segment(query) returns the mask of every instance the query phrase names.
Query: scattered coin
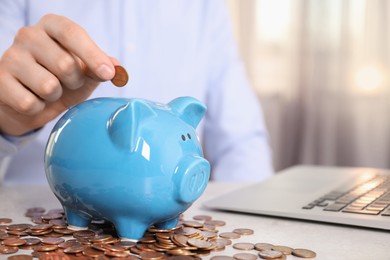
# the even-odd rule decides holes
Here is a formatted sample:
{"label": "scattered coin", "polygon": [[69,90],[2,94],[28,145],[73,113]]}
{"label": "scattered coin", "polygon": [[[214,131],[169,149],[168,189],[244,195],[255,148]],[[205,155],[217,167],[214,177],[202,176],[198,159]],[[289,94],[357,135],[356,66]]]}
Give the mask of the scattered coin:
{"label": "scattered coin", "polygon": [[265,250],[261,251],[258,253],[261,258],[266,259],[275,259],[279,258],[283,256],[283,253],[282,252],[268,249],[269,250]]}
{"label": "scattered coin", "polygon": [[219,236],[223,238],[232,239],[237,239],[241,237],[239,234],[232,232],[223,232],[222,234],[221,232]]}
{"label": "scattered coin", "polygon": [[127,71],[121,66],[115,66],[115,74],[114,78],[111,81],[114,85],[118,87],[122,87],[126,85],[129,79]]}
{"label": "scattered coin", "polygon": [[310,250],[306,249],[294,249],[292,252],[293,255],[298,257],[305,258],[312,258],[316,257],[316,253]]}
{"label": "scattered coin", "polygon": [[214,256],[209,259],[211,260],[234,260],[234,257],[224,255],[220,255],[218,256]]}
{"label": "scattered coin", "polygon": [[32,260],[33,258],[33,256],[31,255],[12,255],[14,256],[10,256],[6,259],[9,260]]}
{"label": "scattered coin", "polygon": [[8,238],[4,240],[3,239],[3,244],[6,246],[15,247],[20,246],[26,244],[26,241],[22,239],[18,238]]}
{"label": "scattered coin", "polygon": [[195,220],[202,221],[208,221],[212,219],[212,217],[208,215],[195,215],[197,216],[193,216],[194,221]]}
{"label": "scattered coin", "polygon": [[291,255],[293,250],[293,248],[287,246],[275,245],[270,248],[273,250],[279,251],[281,252],[285,255]]}
{"label": "scattered coin", "polygon": [[[243,235],[250,235],[255,232],[249,228],[237,228],[230,232],[220,232],[215,227],[226,225],[223,220],[213,220],[211,216],[203,215],[197,215],[191,220],[186,220],[181,216],[178,226],[169,230],[151,227],[146,231],[144,237],[137,242],[129,241],[121,241],[117,236],[113,225],[107,222],[95,220],[87,230],[75,231],[69,229],[62,209],[54,209],[45,213],[44,209],[37,207],[27,211],[25,215],[30,217],[33,222],[39,217],[39,224],[34,225],[28,224],[11,224],[0,225],[0,259],[2,254],[11,254],[16,252],[20,249],[25,250],[32,250],[31,255],[12,255],[11,260],[29,260],[33,257],[41,259],[94,259],[98,260],[119,259],[142,259],[157,260],[161,259],[186,260],[198,260],[209,255],[214,252],[222,251],[233,242],[229,239],[236,239]],[[257,258],[283,260],[291,253],[295,256],[305,258],[315,257],[315,252],[305,249],[293,249],[286,246],[263,243],[247,243],[240,242],[232,244],[234,249],[243,250],[258,250],[258,255],[248,252],[237,253],[233,256],[219,255],[210,257],[214,260],[227,260],[232,259],[253,260]]]}
{"label": "scattered coin", "polygon": [[251,243],[235,243],[234,245],[233,243],[233,248],[240,250],[250,250],[254,249],[254,245]]}
{"label": "scattered coin", "polygon": [[0,224],[8,224],[12,222],[12,219],[8,218],[0,218]]}
{"label": "scattered coin", "polygon": [[271,250],[274,245],[267,243],[256,243],[255,245],[255,249],[259,251],[270,250]]}
{"label": "scattered coin", "polygon": [[17,252],[19,250],[18,247],[13,247],[4,245],[0,245],[0,254],[11,254]]}
{"label": "scattered coin", "polygon": [[233,254],[233,258],[239,260],[253,260],[257,259],[257,256],[253,254],[249,253],[238,253],[234,255]]}
{"label": "scattered coin", "polygon": [[254,234],[254,230],[246,228],[237,228],[239,229],[234,229],[233,232],[241,235],[250,235]]}

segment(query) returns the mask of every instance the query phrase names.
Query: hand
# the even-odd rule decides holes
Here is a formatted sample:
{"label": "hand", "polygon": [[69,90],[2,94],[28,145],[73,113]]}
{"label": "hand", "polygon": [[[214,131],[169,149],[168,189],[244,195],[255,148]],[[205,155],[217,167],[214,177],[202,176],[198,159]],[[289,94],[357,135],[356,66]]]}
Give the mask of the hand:
{"label": "hand", "polygon": [[35,129],[40,128],[70,107],[87,99],[100,82],[112,79],[115,73],[114,66],[118,62],[108,56],[96,45],[82,28],[65,17],[50,14],[45,16],[34,26],[21,28],[18,32],[11,47],[3,54],[0,60],[0,132],[11,135],[21,135]]}

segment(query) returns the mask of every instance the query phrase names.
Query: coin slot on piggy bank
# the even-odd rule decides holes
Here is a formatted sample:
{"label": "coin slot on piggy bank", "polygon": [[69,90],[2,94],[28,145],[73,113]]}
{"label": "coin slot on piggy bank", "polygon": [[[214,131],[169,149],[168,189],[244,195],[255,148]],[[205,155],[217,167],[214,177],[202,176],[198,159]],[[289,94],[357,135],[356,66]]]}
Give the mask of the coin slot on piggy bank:
{"label": "coin slot on piggy bank", "polygon": [[179,97],[166,104],[162,104],[140,99],[102,98],[89,100],[69,109],[57,123],[53,129],[47,144],[45,154],[45,169],[48,182],[52,190],[63,206],[69,226],[74,229],[87,229],[92,219],[105,220],[114,224],[119,237],[134,240],[139,240],[152,224],[155,228],[170,229],[176,227],[180,215],[205,191],[210,175],[210,165],[203,155],[202,149],[195,130],[205,113],[206,107],[193,97]]}

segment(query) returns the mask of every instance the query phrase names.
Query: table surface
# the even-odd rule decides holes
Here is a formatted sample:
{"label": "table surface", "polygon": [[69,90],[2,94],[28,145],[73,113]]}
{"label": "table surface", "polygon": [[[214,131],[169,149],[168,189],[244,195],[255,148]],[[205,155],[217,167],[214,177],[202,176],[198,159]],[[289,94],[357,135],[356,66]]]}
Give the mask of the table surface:
{"label": "table surface", "polygon": [[[224,220],[226,225],[219,228],[219,232],[231,231],[236,228],[250,228],[254,230],[254,234],[235,239],[232,243],[241,242],[257,243],[261,242],[289,246],[293,248],[304,248],[312,250],[317,253],[316,259],[360,259],[364,260],[379,259],[390,259],[389,247],[390,243],[390,236],[389,232],[377,230],[301,221],[297,220],[270,217],[210,210],[203,207],[202,203],[207,200],[226,192],[248,185],[250,183],[232,183],[210,182],[205,192],[184,214],[184,219],[189,220],[194,216],[199,214],[212,216],[215,220]],[[13,223],[32,223],[24,214],[28,208],[39,206],[48,209],[60,208],[60,205],[48,186],[1,186],[0,191],[0,218],[5,217],[13,219]],[[214,252],[203,259],[208,259],[215,255],[231,255],[243,252],[228,246],[224,251]],[[30,253],[21,249],[17,254]],[[302,259],[292,256],[288,256],[287,259]],[[0,255],[0,259],[7,259],[8,256]],[[257,253],[253,249],[246,252]]]}

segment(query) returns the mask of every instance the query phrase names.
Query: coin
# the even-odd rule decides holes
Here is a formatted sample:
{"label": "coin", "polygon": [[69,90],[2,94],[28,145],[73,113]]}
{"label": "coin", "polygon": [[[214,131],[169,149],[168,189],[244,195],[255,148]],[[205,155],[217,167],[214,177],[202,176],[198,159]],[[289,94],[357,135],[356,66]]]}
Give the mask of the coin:
{"label": "coin", "polygon": [[36,245],[40,243],[41,241],[40,239],[36,238],[23,238],[23,239],[26,243],[24,244],[28,246],[35,245]]}
{"label": "coin", "polygon": [[3,239],[3,244],[6,246],[16,247],[19,246],[26,244],[26,241],[22,239],[18,238],[8,238],[4,240]]}
{"label": "coin", "polygon": [[65,253],[74,254],[82,252],[88,247],[84,245],[79,244],[81,245],[72,245],[68,247],[63,250]]}
{"label": "coin", "polygon": [[63,238],[57,237],[59,238],[51,237],[46,237],[42,239],[42,243],[44,244],[57,245],[63,243],[65,240]]}
{"label": "coin", "polygon": [[193,216],[194,221],[195,220],[202,221],[207,221],[212,219],[212,217],[208,215],[195,215],[197,216]]}
{"label": "coin", "polygon": [[86,247],[82,252],[83,255],[91,257],[97,257],[104,254],[104,252],[99,250],[96,250],[92,248],[88,247]]}
{"label": "coin", "polygon": [[298,257],[305,258],[312,258],[316,257],[316,253],[310,250],[306,249],[294,249],[292,252],[293,255]]}
{"label": "coin", "polygon": [[57,245],[42,245],[38,247],[37,246],[36,251],[44,252],[53,251],[59,248],[58,247]]}
{"label": "coin", "polygon": [[232,232],[222,232],[224,233],[220,233],[219,236],[223,238],[231,239],[235,239],[240,238],[240,235],[236,233]]}
{"label": "coin", "polygon": [[7,246],[5,245],[0,245],[0,254],[10,254],[14,253],[18,251],[18,247]]}
{"label": "coin", "polygon": [[272,249],[273,245],[268,243],[256,243],[255,245],[255,249],[259,251],[270,250]]}
{"label": "coin", "polygon": [[254,234],[254,231],[252,229],[244,228],[237,228],[239,229],[234,229],[233,232],[236,233],[240,234],[241,235],[250,235]]}
{"label": "coin", "polygon": [[221,220],[208,220],[204,222],[204,224],[218,226],[225,226],[226,224],[226,222]]}
{"label": "coin", "polygon": [[211,260],[234,260],[234,258],[230,256],[222,255],[217,255],[219,256],[214,256],[209,259]]}
{"label": "coin", "polygon": [[32,260],[33,258],[33,256],[29,255],[13,255],[15,256],[10,256],[6,259],[9,260]]}
{"label": "coin", "polygon": [[127,71],[121,66],[117,65],[119,66],[115,66],[115,75],[113,79],[111,79],[111,81],[114,85],[118,87],[122,87],[126,85],[129,79]]}
{"label": "coin", "polygon": [[261,258],[268,259],[275,259],[279,258],[283,256],[283,253],[282,252],[269,249],[261,251],[258,253]]}
{"label": "coin", "polygon": [[165,258],[165,254],[158,252],[142,252],[140,255],[141,259],[147,259],[154,260],[163,259]]}
{"label": "coin", "polygon": [[197,221],[184,221],[183,224],[184,226],[189,227],[199,228],[203,227],[203,224]]}
{"label": "coin", "polygon": [[279,251],[286,255],[291,255],[293,250],[291,247],[283,246],[279,245],[275,245],[270,248],[273,250]]}
{"label": "coin", "polygon": [[209,248],[211,245],[211,243],[207,241],[199,239],[193,238],[189,239],[188,239],[187,243],[190,245],[194,246],[200,249],[202,249]]}
{"label": "coin", "polygon": [[254,245],[251,243],[235,243],[234,245],[233,243],[233,248],[240,250],[250,250],[254,249]]}
{"label": "coin", "polygon": [[249,253],[238,253],[233,255],[234,259],[243,260],[253,260],[257,259],[257,256],[253,254]]}
{"label": "coin", "polygon": [[8,218],[0,218],[0,224],[8,224],[12,222],[12,219]]}

